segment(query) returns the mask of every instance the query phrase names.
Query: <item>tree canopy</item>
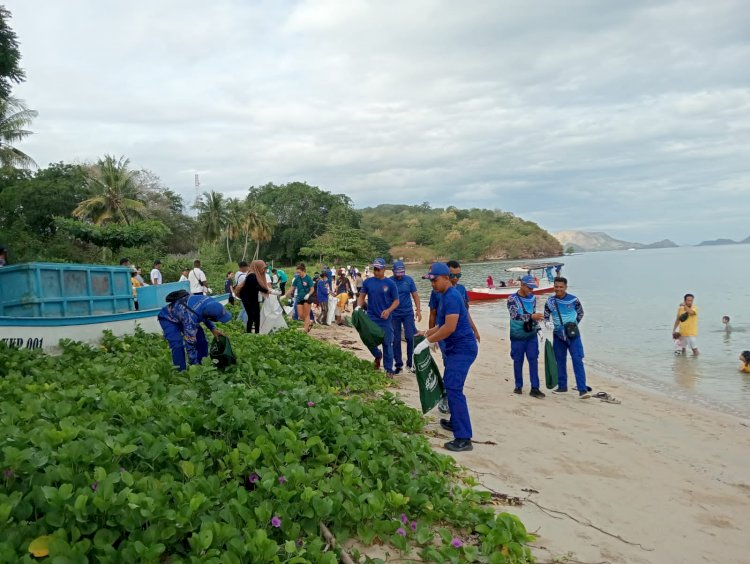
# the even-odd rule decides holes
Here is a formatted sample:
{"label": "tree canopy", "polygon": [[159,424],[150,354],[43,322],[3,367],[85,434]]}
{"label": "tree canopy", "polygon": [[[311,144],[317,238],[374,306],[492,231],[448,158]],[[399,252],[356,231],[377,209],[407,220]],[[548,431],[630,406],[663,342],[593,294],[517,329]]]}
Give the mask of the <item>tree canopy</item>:
{"label": "tree canopy", "polygon": [[25,80],[25,74],[23,70],[20,66],[21,57],[17,35],[9,25],[9,21],[12,17],[10,12],[4,6],[0,6],[0,99],[5,99],[9,98],[13,84],[17,84]]}

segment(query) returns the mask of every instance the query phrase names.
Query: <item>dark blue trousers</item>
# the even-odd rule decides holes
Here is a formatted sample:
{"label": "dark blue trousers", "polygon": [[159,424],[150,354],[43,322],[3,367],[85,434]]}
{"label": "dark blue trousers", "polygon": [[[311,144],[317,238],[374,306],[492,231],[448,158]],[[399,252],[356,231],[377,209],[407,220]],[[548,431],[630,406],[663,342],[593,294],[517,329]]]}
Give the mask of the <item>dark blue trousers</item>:
{"label": "dark blue trousers", "polygon": [[584,353],[582,342],[580,337],[570,341],[560,338],[554,333],[553,340],[553,348],[557,364],[558,372],[558,387],[561,389],[567,389],[567,354],[570,352],[577,388],[580,391],[587,391],[585,368],[583,363]]}
{"label": "dark blue trousers", "polygon": [[477,356],[478,351],[475,349],[466,354],[446,353],[443,379],[451,416],[450,421],[453,429],[454,439],[471,439],[473,435],[467,402],[463,390],[466,379],[470,368]]}
{"label": "dark blue trousers", "polygon": [[[186,370],[186,353],[184,340],[180,325],[159,317],[159,322],[171,350],[173,364],[180,371]],[[191,364],[200,364],[203,358],[208,357],[208,342],[202,327],[199,327],[196,336],[196,348],[197,356],[191,362]]]}
{"label": "dark blue trousers", "polygon": [[411,368],[413,361],[414,337],[416,333],[416,327],[413,315],[396,317],[392,315],[393,337],[393,351],[396,370],[401,369],[404,365],[402,357],[401,330],[403,324],[406,341],[407,350],[406,357],[406,366]]}
{"label": "dark blue trousers", "polygon": [[370,351],[375,358],[383,358],[382,368],[388,373],[393,373],[393,325],[391,319],[384,320],[379,317],[367,316],[384,330],[384,338],[382,346],[382,353],[378,347],[371,348]]}
{"label": "dark blue trousers", "polygon": [[533,388],[539,388],[540,384],[538,370],[539,344],[538,338],[536,336],[526,340],[517,340],[511,339],[511,348],[510,355],[513,360],[515,385],[516,389],[523,387],[523,371],[524,357],[528,360],[531,386]]}

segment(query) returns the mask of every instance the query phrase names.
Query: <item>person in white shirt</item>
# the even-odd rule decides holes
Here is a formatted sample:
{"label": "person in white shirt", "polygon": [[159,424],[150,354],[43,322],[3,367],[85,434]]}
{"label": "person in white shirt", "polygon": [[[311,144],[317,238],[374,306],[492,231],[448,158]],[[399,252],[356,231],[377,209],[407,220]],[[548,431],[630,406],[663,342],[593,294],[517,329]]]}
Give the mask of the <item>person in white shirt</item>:
{"label": "person in white shirt", "polygon": [[154,263],[153,268],[150,274],[151,285],[161,285],[163,282],[162,275],[160,271],[161,267],[161,261],[157,259]]}
{"label": "person in white shirt", "polygon": [[187,281],[188,281],[188,277],[189,269],[185,268],[182,270],[181,276],[179,280],[180,282]]}
{"label": "person in white shirt", "polygon": [[207,279],[205,274],[201,269],[201,260],[195,260],[193,270],[191,270],[188,276],[188,280],[190,283],[190,293],[194,295],[204,295],[208,289]]}

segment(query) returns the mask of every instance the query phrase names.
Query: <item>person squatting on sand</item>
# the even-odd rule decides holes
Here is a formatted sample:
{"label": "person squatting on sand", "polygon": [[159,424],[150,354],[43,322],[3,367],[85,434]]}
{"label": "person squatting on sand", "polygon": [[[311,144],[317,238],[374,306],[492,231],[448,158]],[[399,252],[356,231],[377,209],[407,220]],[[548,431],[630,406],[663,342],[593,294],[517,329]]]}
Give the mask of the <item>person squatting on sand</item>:
{"label": "person squatting on sand", "polygon": [[450,420],[441,419],[440,423],[443,428],[452,432],[455,439],[444,444],[446,449],[456,452],[472,450],[472,430],[467,402],[463,390],[469,370],[478,355],[478,342],[463,297],[451,282],[449,267],[443,263],[433,263],[429,271],[423,278],[430,280],[433,290],[441,295],[437,308],[434,326],[423,333],[425,339],[415,348],[414,353],[419,353],[433,343],[443,342],[444,365],[443,379],[451,415]]}
{"label": "person squatting on sand", "polygon": [[586,376],[583,362],[584,351],[580,334],[572,338],[568,336],[567,326],[576,330],[584,316],[583,306],[577,297],[567,292],[567,279],[559,276],[554,279],[554,296],[547,300],[544,310],[544,321],[553,323],[553,346],[558,372],[558,387],[552,392],[555,394],[566,393],[568,389],[567,384],[567,356],[569,351],[571,358],[578,392],[581,399],[591,398],[586,382]]}
{"label": "person squatting on sand", "polygon": [[538,321],[543,320],[544,314],[536,312],[536,297],[532,290],[538,287],[533,277],[528,275],[522,278],[520,289],[506,302],[510,317],[510,338],[511,344],[510,355],[513,360],[514,374],[514,393],[522,395],[524,356],[528,361],[531,387],[530,396],[541,399],[546,396],[540,389],[538,365],[539,349],[539,341],[538,336],[539,328]]}

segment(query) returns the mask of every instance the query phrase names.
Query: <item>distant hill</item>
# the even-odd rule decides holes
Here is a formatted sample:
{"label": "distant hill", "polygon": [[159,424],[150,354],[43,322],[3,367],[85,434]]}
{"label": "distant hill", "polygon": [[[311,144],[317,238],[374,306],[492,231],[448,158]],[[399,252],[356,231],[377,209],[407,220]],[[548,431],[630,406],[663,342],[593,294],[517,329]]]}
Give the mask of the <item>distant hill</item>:
{"label": "distant hill", "polygon": [[626,241],[616,239],[603,232],[567,231],[563,231],[554,234],[554,236],[562,245],[566,249],[572,247],[575,252],[585,252],[634,249],[644,249],[671,248],[679,246],[672,241],[667,239],[649,244],[645,244]]}
{"label": "distant hill", "polygon": [[535,223],[520,218],[509,212],[485,209],[433,208],[425,203],[417,206],[409,205],[385,204],[360,210],[362,220],[361,225],[365,231],[383,239],[390,245],[391,255],[409,262],[428,262],[439,259],[481,260],[552,257],[562,255],[562,248],[555,238]]}
{"label": "distant hill", "polygon": [[710,246],[729,245],[746,244],[750,244],[750,236],[742,241],[737,241],[730,239],[722,238],[713,240],[709,240],[701,242],[698,246]]}

